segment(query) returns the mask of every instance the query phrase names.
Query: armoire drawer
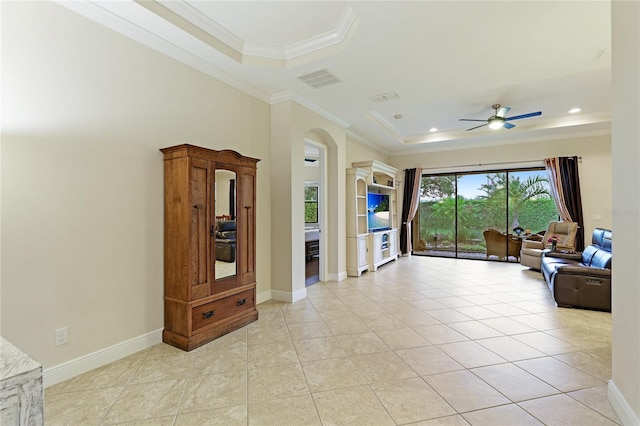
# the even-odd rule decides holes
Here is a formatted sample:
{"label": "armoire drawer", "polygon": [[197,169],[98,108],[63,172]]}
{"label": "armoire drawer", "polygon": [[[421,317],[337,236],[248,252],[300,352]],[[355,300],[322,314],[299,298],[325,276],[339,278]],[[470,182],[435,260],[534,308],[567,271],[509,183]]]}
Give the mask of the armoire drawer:
{"label": "armoire drawer", "polygon": [[254,308],[255,304],[254,295],[253,289],[239,293],[208,303],[192,308],[192,329],[195,331],[210,324],[214,324],[223,319]]}

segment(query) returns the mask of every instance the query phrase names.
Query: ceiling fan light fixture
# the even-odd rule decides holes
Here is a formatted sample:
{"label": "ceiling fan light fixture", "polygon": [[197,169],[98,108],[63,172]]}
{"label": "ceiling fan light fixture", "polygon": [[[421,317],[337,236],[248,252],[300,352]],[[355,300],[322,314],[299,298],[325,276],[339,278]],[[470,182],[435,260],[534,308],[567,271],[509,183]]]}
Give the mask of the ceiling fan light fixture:
{"label": "ceiling fan light fixture", "polygon": [[489,124],[488,125],[490,129],[498,129],[503,127],[504,125],[504,119],[500,117],[493,117],[488,120]]}
{"label": "ceiling fan light fixture", "polygon": [[503,107],[499,104],[495,104],[491,107],[495,110],[495,114],[485,120],[477,119],[469,119],[465,118],[459,119],[460,121],[483,122],[484,124],[479,125],[466,129],[466,131],[474,130],[486,126],[493,130],[500,129],[498,128],[511,129],[516,127],[511,121],[543,115],[541,111],[534,112],[513,116],[506,117],[506,114],[510,111],[511,107]]}

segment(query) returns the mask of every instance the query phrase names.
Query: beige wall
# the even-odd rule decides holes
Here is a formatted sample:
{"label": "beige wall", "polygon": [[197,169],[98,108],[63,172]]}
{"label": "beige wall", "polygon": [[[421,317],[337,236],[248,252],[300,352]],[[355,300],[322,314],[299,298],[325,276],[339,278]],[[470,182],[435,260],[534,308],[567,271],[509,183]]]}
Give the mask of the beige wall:
{"label": "beige wall", "polygon": [[421,167],[435,172],[448,171],[469,171],[496,168],[495,163],[512,163],[516,166],[520,163],[538,162],[543,165],[543,158],[562,156],[578,156],[583,157],[579,166],[585,233],[585,240],[589,242],[593,229],[599,226],[610,230],[612,225],[611,214],[612,193],[611,140],[609,135],[569,139],[533,142],[494,147],[485,147],[460,151],[447,151],[397,156],[391,156],[390,164],[399,169]]}
{"label": "beige wall", "polygon": [[[1,334],[47,367],[82,356],[163,327],[163,159],[159,148],[186,143],[217,149],[233,149],[245,155],[259,158],[257,184],[257,272],[258,292],[271,288],[269,105],[224,84],[50,2],[2,2],[2,203]],[[54,328],[69,327],[69,345],[54,347]]]}
{"label": "beige wall", "polygon": [[351,137],[347,137],[346,152],[346,167],[350,169],[353,162],[376,160],[389,165],[389,156],[374,148],[356,140]]}
{"label": "beige wall", "polygon": [[[272,286],[268,294],[258,294],[258,301],[267,300],[273,297],[280,299],[287,299],[286,294],[291,293],[294,279],[292,268],[292,260],[293,252],[291,243],[292,239],[292,223],[294,205],[291,205],[292,194],[290,177],[292,172],[293,161],[291,148],[292,102],[283,102],[271,106],[271,141],[279,141],[271,144],[271,156],[274,160],[271,175],[271,191],[272,204],[280,207],[277,214],[273,215],[269,225],[272,231],[272,236],[270,250],[277,254],[278,260],[272,263]],[[299,161],[303,162],[304,147]]]}
{"label": "beige wall", "polygon": [[624,425],[640,424],[640,267],[638,260],[640,249],[640,171],[639,167],[640,159],[640,57],[640,2],[612,1],[612,12],[613,44],[612,48],[613,106],[612,150],[615,167],[613,171],[613,198],[614,264],[612,272],[613,291],[612,298],[613,340],[612,380],[609,385],[609,397]]}
{"label": "beige wall", "polygon": [[327,227],[320,237],[325,239],[324,246],[332,249],[325,251],[325,275],[328,279],[335,280],[346,277],[345,250],[345,174],[345,130],[306,108],[292,101],[285,101],[271,106],[271,155],[273,159],[272,188],[272,202],[274,206],[279,206],[277,215],[272,216],[272,251],[279,254],[272,259],[272,297],[279,300],[297,300],[306,296],[305,283],[304,242],[304,183],[305,177],[304,154],[304,142],[307,138],[326,145],[327,195],[327,202],[325,208]]}

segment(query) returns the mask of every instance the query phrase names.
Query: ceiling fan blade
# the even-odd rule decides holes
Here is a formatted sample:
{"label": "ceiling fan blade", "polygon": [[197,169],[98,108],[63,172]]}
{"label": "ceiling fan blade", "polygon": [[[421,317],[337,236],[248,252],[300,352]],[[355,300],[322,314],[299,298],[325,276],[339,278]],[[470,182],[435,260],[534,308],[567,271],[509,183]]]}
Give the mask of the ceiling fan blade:
{"label": "ceiling fan blade", "polygon": [[470,121],[483,122],[487,122],[488,120],[471,119],[459,119],[459,121]]}
{"label": "ceiling fan blade", "polygon": [[536,112],[534,112],[526,114],[515,116],[509,117],[505,117],[505,120],[513,120],[537,116],[541,115],[543,113],[540,111]]}
{"label": "ceiling fan blade", "polygon": [[474,127],[467,129],[465,130],[468,131],[473,130],[481,127],[486,126],[489,124],[487,123],[485,124],[484,124]]}
{"label": "ceiling fan blade", "polygon": [[496,115],[497,117],[501,117],[504,118],[511,108],[509,107],[502,107],[497,111]]}
{"label": "ceiling fan blade", "polygon": [[512,124],[507,122],[504,122],[503,127],[507,129],[511,129],[512,128],[516,126]]}

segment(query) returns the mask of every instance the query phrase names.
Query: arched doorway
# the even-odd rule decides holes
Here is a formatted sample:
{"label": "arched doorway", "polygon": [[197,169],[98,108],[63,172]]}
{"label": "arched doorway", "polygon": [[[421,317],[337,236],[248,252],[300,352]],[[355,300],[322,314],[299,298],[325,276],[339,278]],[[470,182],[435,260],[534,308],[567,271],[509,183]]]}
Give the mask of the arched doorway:
{"label": "arched doorway", "polygon": [[321,282],[326,280],[326,243],[325,232],[327,228],[326,219],[326,209],[327,205],[326,198],[327,189],[326,178],[326,146],[312,139],[305,138],[305,156],[304,160],[305,170],[305,287]]}

